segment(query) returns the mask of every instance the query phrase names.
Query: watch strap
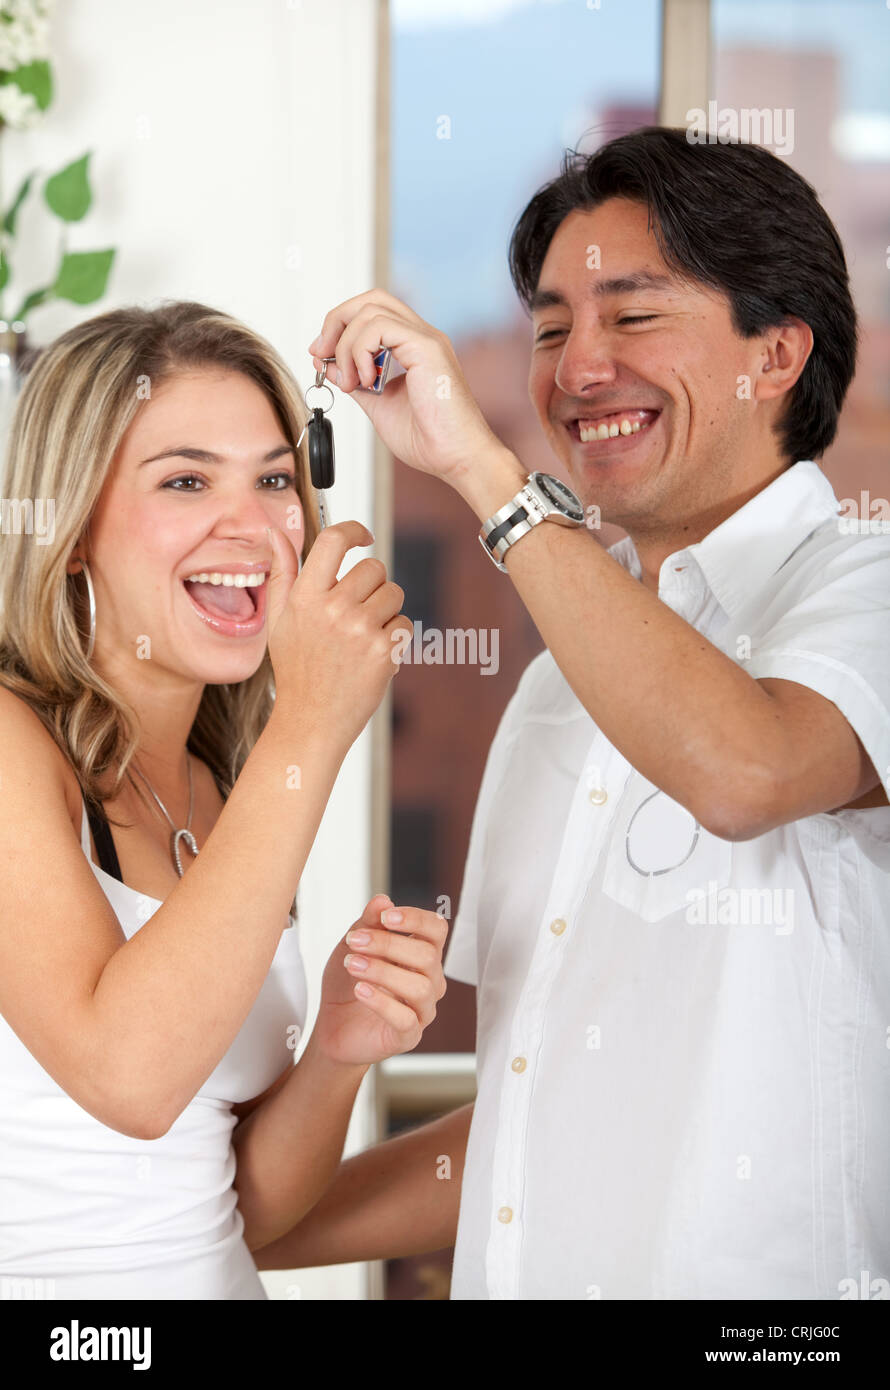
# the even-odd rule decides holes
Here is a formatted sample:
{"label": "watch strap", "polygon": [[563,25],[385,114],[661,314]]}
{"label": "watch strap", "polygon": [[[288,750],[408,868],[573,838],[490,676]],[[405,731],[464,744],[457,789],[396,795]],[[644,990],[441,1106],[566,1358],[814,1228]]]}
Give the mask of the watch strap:
{"label": "watch strap", "polygon": [[545,517],[538,500],[526,483],[519,493],[490,517],[484,524],[478,536],[481,545],[500,571],[507,573],[503,558],[509,548],[535,525]]}

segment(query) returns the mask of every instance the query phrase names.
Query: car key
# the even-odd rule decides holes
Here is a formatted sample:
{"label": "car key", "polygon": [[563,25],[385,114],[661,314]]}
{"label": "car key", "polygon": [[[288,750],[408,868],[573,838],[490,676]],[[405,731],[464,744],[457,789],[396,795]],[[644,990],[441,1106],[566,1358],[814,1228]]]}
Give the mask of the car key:
{"label": "car key", "polygon": [[[308,450],[311,480],[317,494],[320,524],[323,530],[329,523],[325,491],[333,486],[335,474],[335,457],[332,425],[325,417],[325,410],[321,407],[314,407],[297,443],[298,449],[304,434],[308,432]],[[382,346],[374,358],[377,379],[372,386],[357,388],[381,393],[387,382],[392,359],[392,351]],[[333,392],[325,380],[326,363],[337,359],[331,357],[321,359],[322,365],[316,372],[315,389],[326,389],[331,396],[330,409],[333,404]]]}
{"label": "car key", "polygon": [[[304,435],[308,433],[308,452],[311,482],[316,491],[320,525],[323,530],[330,522],[325,492],[333,485],[335,473],[335,462],[333,432],[330,422],[325,419],[325,412],[321,406],[309,407],[313,412],[304,426],[296,445],[298,450]],[[331,398],[328,410],[333,404],[333,391],[324,380],[325,370],[324,366],[316,372],[315,384],[306,391],[306,404],[311,389],[326,390]]]}
{"label": "car key", "polygon": [[314,407],[312,420],[307,424],[310,472],[312,483],[318,494],[319,514],[322,528],[328,525],[327,507],[325,491],[333,486],[335,473],[335,461],[333,432],[331,424],[325,417],[321,407]]}

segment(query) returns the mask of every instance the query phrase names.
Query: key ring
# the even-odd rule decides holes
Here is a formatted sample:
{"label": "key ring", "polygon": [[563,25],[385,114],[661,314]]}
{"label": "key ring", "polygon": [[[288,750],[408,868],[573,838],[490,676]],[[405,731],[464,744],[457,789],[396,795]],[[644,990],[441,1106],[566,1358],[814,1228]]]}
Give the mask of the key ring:
{"label": "key ring", "polygon": [[313,409],[316,407],[308,407],[308,394],[313,390],[327,390],[330,397],[330,404],[326,407],[320,407],[324,413],[331,409],[334,403],[334,395],[330,386],[325,382],[320,382],[316,381],[315,385],[310,385],[306,390],[305,394],[306,404],[309,409]]}
{"label": "key ring", "polygon": [[[333,405],[333,393],[327,384],[324,365],[316,371],[315,388],[321,388],[324,384],[331,394]],[[335,357],[321,358],[323,364],[330,362],[336,361]]]}
{"label": "key ring", "polygon": [[[326,407],[318,407],[325,414],[333,407],[334,401],[334,395],[330,386],[324,381],[318,381],[319,376],[323,375],[323,372],[316,371],[316,383],[308,387],[304,394],[304,398],[307,408],[312,412],[316,407],[310,407],[308,403],[308,396],[311,391],[324,389],[328,391],[330,398],[330,404]],[[296,446],[298,450],[312,417],[311,413],[305,422]]]}

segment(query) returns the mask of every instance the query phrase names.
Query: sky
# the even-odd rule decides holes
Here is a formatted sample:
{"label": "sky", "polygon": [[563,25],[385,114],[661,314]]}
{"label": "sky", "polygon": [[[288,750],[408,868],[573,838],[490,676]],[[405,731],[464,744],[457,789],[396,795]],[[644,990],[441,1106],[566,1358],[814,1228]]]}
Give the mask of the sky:
{"label": "sky", "polygon": [[[392,233],[394,290],[425,318],[452,336],[500,327],[517,309],[505,258],[514,221],[534,190],[557,172],[563,151],[577,142],[605,106],[614,103],[657,104],[660,40],[660,3],[651,0],[589,0],[392,0]],[[836,136],[861,157],[878,154],[890,160],[890,11],[885,0],[712,0],[716,42],[833,49],[844,54],[841,89],[846,112]]]}
{"label": "sky", "polygon": [[[576,142],[602,105],[615,101],[655,101],[658,64],[657,0],[631,0],[607,13],[591,11],[572,0],[486,0],[497,21],[480,23],[481,0],[472,23],[445,22],[461,14],[462,0],[410,5],[415,17],[422,8],[429,22],[400,27],[402,0],[394,0],[392,81],[393,271],[403,296],[420,315],[450,333],[501,322],[513,296],[506,268],[506,249],[512,225],[531,193],[557,171],[563,150]],[[436,138],[441,115],[451,118],[450,138]]]}

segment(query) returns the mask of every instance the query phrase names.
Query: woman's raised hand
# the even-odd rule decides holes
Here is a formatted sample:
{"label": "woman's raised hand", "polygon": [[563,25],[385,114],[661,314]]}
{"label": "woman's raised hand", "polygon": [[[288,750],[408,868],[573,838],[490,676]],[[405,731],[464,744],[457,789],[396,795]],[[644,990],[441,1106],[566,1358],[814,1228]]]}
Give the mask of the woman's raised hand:
{"label": "woman's raised hand", "polygon": [[300,573],[292,544],[277,528],[269,527],[273,557],[267,598],[266,621],[269,653],[275,677],[276,708],[299,710],[301,720],[316,721],[346,752],[379,704],[399,664],[399,651],[404,647],[403,633],[412,633],[411,623],[399,612],[405,597],[402,588],[387,579],[384,563],[371,556],[360,561],[339,581],[336,576],[349,548],[373,544],[373,535],[359,521],[349,520],[329,526],[319,534]]}

